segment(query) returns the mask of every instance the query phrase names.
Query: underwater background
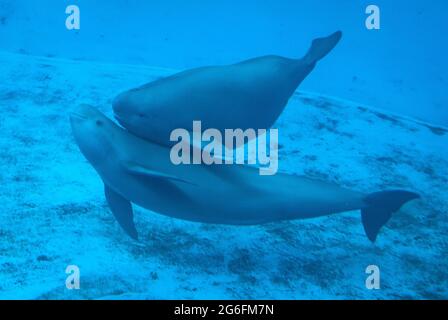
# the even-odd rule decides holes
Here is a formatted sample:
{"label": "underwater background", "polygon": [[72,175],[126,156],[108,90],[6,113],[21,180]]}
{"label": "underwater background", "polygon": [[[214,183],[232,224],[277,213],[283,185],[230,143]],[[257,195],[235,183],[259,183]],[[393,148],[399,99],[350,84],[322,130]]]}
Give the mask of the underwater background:
{"label": "underwater background", "polygon": [[[0,298],[7,299],[398,299],[446,299],[448,295],[448,220],[448,117],[446,87],[448,70],[445,13],[448,8],[447,1],[318,1],[256,0],[236,1],[170,1],[0,0],[0,199]],[[407,205],[394,215],[373,245],[365,236],[358,211],[309,220],[299,220],[247,227],[224,226],[188,222],[167,217],[135,207],[135,221],[141,233],[141,243],[136,243],[127,237],[115,221],[104,199],[102,181],[80,152],[73,138],[68,116],[81,103],[92,104],[112,118],[111,101],[120,92],[184,69],[207,65],[228,64],[269,53],[298,58],[305,53],[312,39],[337,31],[344,31],[342,42],[312,72],[293,96],[275,125],[280,131],[280,171],[322,179],[352,189],[368,193],[384,189],[402,188],[417,191],[423,198]],[[381,10],[381,30],[367,30],[365,7],[375,3]],[[73,3],[81,9],[81,30],[67,30],[65,8]],[[381,290],[368,290],[365,285],[367,265],[379,265],[381,272]],[[68,290],[65,286],[67,265],[78,265],[81,271],[81,290]]]}

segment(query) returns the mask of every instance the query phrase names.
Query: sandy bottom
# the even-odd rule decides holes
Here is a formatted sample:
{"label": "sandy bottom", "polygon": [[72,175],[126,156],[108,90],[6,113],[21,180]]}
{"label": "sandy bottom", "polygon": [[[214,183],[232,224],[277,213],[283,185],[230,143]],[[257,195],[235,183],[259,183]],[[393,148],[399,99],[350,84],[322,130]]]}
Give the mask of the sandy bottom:
{"label": "sandy bottom", "polygon": [[[93,169],[82,156],[73,140],[68,119],[68,113],[81,103],[92,104],[111,115],[111,99],[119,92],[170,73],[165,69],[60,60],[0,53],[0,231],[0,298],[63,299],[105,299],[238,298],[327,299],[357,298],[361,299],[448,298],[448,228],[446,215],[448,211],[448,130],[345,101],[306,93],[296,93],[277,124],[280,134],[280,170],[328,180],[353,189],[369,192],[392,188],[405,188],[419,192],[423,198],[404,206],[384,228],[375,244],[371,244],[364,234],[359,212],[349,212],[312,220],[278,223],[254,227],[221,226],[187,222],[166,217],[139,208],[135,210],[135,220],[142,239],[141,243],[135,243],[126,236],[115,221],[104,200],[102,183]],[[81,271],[81,290],[65,289],[65,267],[70,264],[78,265]],[[365,288],[365,268],[373,263],[381,269],[381,289],[372,291]]]}

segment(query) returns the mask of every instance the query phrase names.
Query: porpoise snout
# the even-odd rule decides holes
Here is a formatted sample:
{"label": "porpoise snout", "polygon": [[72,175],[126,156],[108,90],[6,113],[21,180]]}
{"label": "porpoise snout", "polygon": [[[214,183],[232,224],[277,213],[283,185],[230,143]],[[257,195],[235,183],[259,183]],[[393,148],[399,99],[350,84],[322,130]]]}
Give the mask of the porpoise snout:
{"label": "porpoise snout", "polygon": [[75,119],[82,120],[86,120],[88,119],[91,112],[92,107],[88,105],[83,104],[83,105],[78,106],[75,110],[70,113],[70,117],[73,121]]}
{"label": "porpoise snout", "polygon": [[140,111],[141,107],[142,107],[135,90],[131,90],[122,93],[115,97],[112,102],[112,106],[114,114],[115,119],[123,126],[128,129],[132,128],[135,121],[139,121],[143,118],[145,118],[145,114]]}
{"label": "porpoise snout", "polygon": [[98,110],[94,107],[90,105],[85,104],[81,104],[75,110],[70,113],[70,117],[73,121],[75,119],[79,120],[83,120],[92,119],[97,116],[101,115],[100,111]]}
{"label": "porpoise snout", "polygon": [[123,119],[124,118],[130,118],[134,116],[142,116],[141,110],[146,108],[145,107],[148,103],[148,95],[142,94],[141,90],[137,88],[123,92],[118,95],[114,98],[112,102],[112,106],[114,114],[119,116]]}
{"label": "porpoise snout", "polygon": [[112,102],[112,106],[114,114],[122,115],[126,113],[127,105],[129,100],[127,92],[123,92],[115,97]]}
{"label": "porpoise snout", "polygon": [[70,117],[72,120],[77,119],[81,120],[85,120],[88,118],[82,114],[75,111],[70,113]]}

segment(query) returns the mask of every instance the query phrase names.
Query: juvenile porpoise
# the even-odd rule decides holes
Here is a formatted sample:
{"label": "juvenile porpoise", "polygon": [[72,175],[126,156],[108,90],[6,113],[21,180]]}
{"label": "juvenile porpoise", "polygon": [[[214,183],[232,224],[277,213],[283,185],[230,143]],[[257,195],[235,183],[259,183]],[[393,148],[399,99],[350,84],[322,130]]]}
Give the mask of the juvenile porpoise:
{"label": "juvenile porpoise", "polygon": [[132,203],[164,215],[187,220],[208,223],[238,225],[253,225],[284,220],[303,219],[329,215],[335,213],[360,209],[364,228],[369,239],[374,242],[380,229],[403,204],[419,197],[416,193],[400,190],[386,191],[368,194],[346,189],[334,184],[308,178],[279,173],[272,176],[259,176],[257,168],[240,165],[174,165],[170,160],[170,148],[136,137],[117,125],[93,107],[82,105],[79,110],[71,115],[71,124],[75,139],[81,151],[97,172],[104,183],[105,195],[110,208],[119,223],[131,238],[137,239],[138,235],[133,219]]}
{"label": "juvenile porpoise", "polygon": [[327,37],[315,39],[306,55],[300,59],[291,59],[272,55],[252,59],[231,65],[203,67],[184,71],[119,94],[112,103],[115,116],[121,125],[136,135],[163,145],[173,145],[169,138],[172,130],[179,128],[189,129],[194,120],[201,120],[203,129],[212,128],[220,130],[239,128],[245,130],[249,128],[260,129],[267,129],[271,127],[286,106],[289,99],[299,85],[314,68],[317,62],[328,54],[337,45],[343,34],[339,31]]}

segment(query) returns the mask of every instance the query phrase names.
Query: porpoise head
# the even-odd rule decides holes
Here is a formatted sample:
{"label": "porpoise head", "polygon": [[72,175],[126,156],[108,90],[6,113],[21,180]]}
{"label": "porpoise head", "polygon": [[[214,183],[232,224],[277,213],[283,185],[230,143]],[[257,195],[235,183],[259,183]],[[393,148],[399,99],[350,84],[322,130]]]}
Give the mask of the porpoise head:
{"label": "porpoise head", "polygon": [[103,114],[95,108],[89,105],[81,105],[77,110],[71,113],[70,120],[73,133],[76,141],[81,151],[88,160],[96,167],[101,164],[110,157],[111,152],[113,152],[113,143],[115,136],[115,124]]}
{"label": "porpoise head", "polygon": [[115,118],[120,124],[129,131],[138,136],[146,138],[146,129],[152,122],[147,113],[147,110],[154,106],[155,104],[149,93],[142,94],[140,89],[136,88],[122,93],[115,97],[112,103]]}

